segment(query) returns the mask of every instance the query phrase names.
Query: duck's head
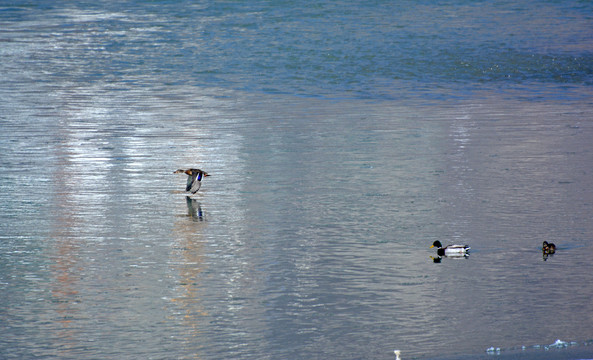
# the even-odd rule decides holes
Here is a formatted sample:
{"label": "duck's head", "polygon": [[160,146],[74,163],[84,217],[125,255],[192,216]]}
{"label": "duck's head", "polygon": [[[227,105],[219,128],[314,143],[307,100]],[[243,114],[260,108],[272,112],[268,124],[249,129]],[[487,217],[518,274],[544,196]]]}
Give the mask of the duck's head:
{"label": "duck's head", "polygon": [[442,243],[441,245],[440,241],[436,240],[438,241],[434,241],[432,245],[431,244],[430,248],[436,247],[440,249],[441,247],[442,249]]}

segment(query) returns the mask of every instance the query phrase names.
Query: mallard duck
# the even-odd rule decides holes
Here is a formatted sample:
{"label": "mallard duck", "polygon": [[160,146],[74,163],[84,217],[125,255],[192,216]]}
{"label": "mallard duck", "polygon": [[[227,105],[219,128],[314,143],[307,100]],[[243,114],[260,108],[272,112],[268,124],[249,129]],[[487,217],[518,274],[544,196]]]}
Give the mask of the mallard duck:
{"label": "mallard duck", "polygon": [[554,254],[556,249],[556,245],[553,243],[548,243],[547,241],[543,241],[542,247],[542,251],[546,254]]}
{"label": "mallard duck", "polygon": [[432,244],[430,248],[437,247],[437,254],[440,256],[464,256],[469,253],[470,247],[467,245],[449,245],[443,248],[441,242],[437,240]]}
{"label": "mallard duck", "polygon": [[211,176],[208,173],[200,169],[191,169],[186,169],[188,170],[179,169],[174,172],[175,174],[184,173],[188,175],[187,185],[185,191],[194,194],[200,189],[201,185],[201,181],[203,177]]}

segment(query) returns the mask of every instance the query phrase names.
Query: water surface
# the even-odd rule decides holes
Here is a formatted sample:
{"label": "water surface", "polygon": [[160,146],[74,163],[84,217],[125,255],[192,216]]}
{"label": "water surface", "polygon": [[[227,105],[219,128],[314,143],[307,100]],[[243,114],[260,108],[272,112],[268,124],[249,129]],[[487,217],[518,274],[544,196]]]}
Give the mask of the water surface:
{"label": "water surface", "polygon": [[[534,359],[592,358],[591,254],[593,233],[590,165],[593,161],[591,7],[583,2],[537,2],[528,4],[451,2],[291,3],[196,3],[182,2],[67,3],[43,2],[0,4],[0,128],[0,320],[0,354],[6,358],[130,358],[393,359],[393,349],[401,349],[405,359],[488,357],[487,348],[500,346],[502,357]],[[199,167],[211,173],[193,199],[181,194],[186,178],[171,173],[183,167]],[[468,243],[472,248],[468,259],[436,259],[430,243]],[[544,258],[540,249],[542,240],[558,244],[557,254]],[[564,349],[543,349],[558,339],[575,343]]]}

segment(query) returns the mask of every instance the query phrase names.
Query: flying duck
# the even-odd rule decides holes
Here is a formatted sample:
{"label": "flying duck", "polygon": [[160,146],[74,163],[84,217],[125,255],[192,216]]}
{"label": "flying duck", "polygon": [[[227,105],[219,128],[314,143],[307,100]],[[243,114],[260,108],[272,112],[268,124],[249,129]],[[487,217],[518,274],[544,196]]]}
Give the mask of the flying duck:
{"label": "flying duck", "polygon": [[187,185],[185,191],[194,194],[200,189],[201,185],[201,181],[203,177],[210,176],[208,173],[200,169],[194,169],[192,168],[187,170],[179,169],[174,172],[176,174],[184,173],[188,175]]}

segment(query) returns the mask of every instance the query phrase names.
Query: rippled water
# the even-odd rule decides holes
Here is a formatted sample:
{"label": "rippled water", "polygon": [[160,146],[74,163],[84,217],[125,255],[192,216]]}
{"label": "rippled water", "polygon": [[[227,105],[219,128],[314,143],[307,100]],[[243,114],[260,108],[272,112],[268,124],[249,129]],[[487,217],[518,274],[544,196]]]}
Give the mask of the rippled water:
{"label": "rippled water", "polygon": [[[583,2],[479,3],[461,1],[344,3],[131,1],[114,3],[22,2],[0,6],[0,358],[106,358],[393,359],[393,349],[401,349],[403,358],[492,358],[484,350],[500,346],[502,358],[551,359],[591,358],[593,273],[590,257],[593,226],[591,165],[593,161],[591,5]],[[211,173],[193,199],[182,194],[186,179],[171,172],[191,165]],[[471,255],[465,259],[438,258],[430,245],[436,240],[471,244]],[[545,240],[559,245],[556,255],[543,258],[540,244]],[[574,343],[566,349],[543,349],[558,339]]]}

